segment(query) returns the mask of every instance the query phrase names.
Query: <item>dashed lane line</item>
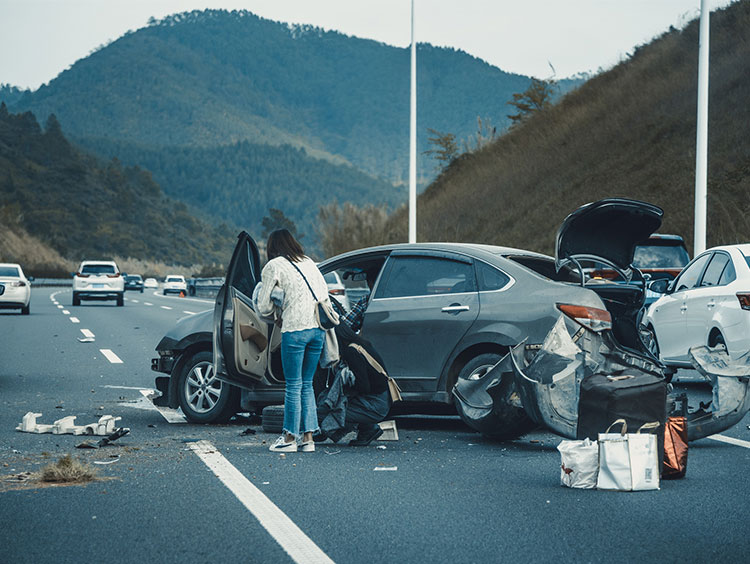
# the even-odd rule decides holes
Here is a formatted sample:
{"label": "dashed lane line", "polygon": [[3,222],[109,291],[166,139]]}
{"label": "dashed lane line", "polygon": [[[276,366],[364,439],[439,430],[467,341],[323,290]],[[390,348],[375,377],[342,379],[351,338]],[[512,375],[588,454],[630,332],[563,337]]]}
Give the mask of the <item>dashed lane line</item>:
{"label": "dashed lane line", "polygon": [[68,315],[71,313],[68,310],[64,309],[63,308],[62,312],[64,315]]}
{"label": "dashed lane line", "polygon": [[188,315],[192,315],[196,313],[195,312],[184,310],[183,313]]}
{"label": "dashed lane line", "polygon": [[149,302],[144,302],[144,305],[148,306],[152,306],[153,304]]}
{"label": "dashed lane line", "polygon": [[161,305],[163,306],[159,306],[163,309],[168,310],[172,310],[173,308],[169,306],[167,306]]}
{"label": "dashed lane line", "polygon": [[76,317],[71,316],[70,318],[69,318],[72,323],[80,323],[80,320]]}
{"label": "dashed lane line", "polygon": [[100,352],[113,364],[120,364],[124,362],[114,353],[114,352],[109,349],[100,349]]}
{"label": "dashed lane line", "polygon": [[333,564],[332,560],[284,513],[225,458],[209,441],[203,440],[188,444],[205,464],[254,516],[296,563],[320,563]]}
{"label": "dashed lane line", "polygon": [[95,337],[94,333],[87,329],[80,329],[81,333],[87,338],[95,338]]}
{"label": "dashed lane line", "polygon": [[750,448],[750,442],[738,439],[717,434],[707,437],[710,439],[746,448]]}

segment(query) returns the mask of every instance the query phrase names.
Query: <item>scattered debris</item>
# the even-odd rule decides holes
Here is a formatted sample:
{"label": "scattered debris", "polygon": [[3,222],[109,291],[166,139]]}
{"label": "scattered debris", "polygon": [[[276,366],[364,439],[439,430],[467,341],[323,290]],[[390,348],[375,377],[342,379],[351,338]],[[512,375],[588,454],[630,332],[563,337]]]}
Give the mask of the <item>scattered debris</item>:
{"label": "scattered debris", "polygon": [[89,441],[85,441],[75,446],[75,448],[82,449],[98,449],[97,445]]}
{"label": "scattered debris", "polygon": [[41,480],[44,482],[60,482],[64,483],[81,482],[90,482],[97,478],[97,471],[85,464],[74,459],[68,454],[59,459],[56,463],[45,466],[41,472]]}
{"label": "scattered debris", "polygon": [[267,481],[266,481],[261,483],[264,485],[268,485],[271,483]]}
{"label": "scattered debris", "polygon": [[22,422],[16,428],[18,431],[42,434],[42,433],[63,434],[86,435],[111,435],[115,429],[115,422],[122,418],[110,415],[105,415],[99,418],[98,422],[85,425],[75,425],[76,416],[67,416],[57,420],[52,424],[40,424],[35,420],[43,414],[39,413],[27,412],[22,419]]}
{"label": "scattered debris", "polygon": [[375,448],[383,450],[387,449],[387,446],[383,445],[379,445]]}
{"label": "scattered debris", "polygon": [[256,432],[254,429],[250,428],[246,428],[245,430],[240,433],[240,437],[241,436],[253,435],[257,433]]}
{"label": "scattered debris", "polygon": [[397,471],[398,469],[397,465],[392,467],[376,467],[372,470],[377,471]]}
{"label": "scattered debris", "polygon": [[84,343],[86,343],[95,342],[95,338],[89,337],[81,337],[83,338],[78,338],[78,341]]}
{"label": "scattered debris", "polygon": [[333,451],[328,449],[325,449],[324,452],[328,455],[333,455],[338,454],[342,451],[341,450],[337,450]]}
{"label": "scattered debris", "polygon": [[99,447],[107,446],[116,440],[130,433],[130,429],[121,427],[114,430],[115,431],[106,437],[102,438],[98,443]]}
{"label": "scattered debris", "polygon": [[189,438],[185,439],[182,439],[182,442],[185,443],[192,443],[199,442],[200,439],[194,438]]}
{"label": "scattered debris", "polygon": [[378,424],[380,428],[384,431],[382,435],[376,440],[380,441],[399,441],[398,432],[396,426],[396,422],[393,420],[386,420],[388,421],[383,421]]}
{"label": "scattered debris", "polygon": [[33,474],[29,472],[22,472],[15,475],[8,476],[5,481],[14,482],[24,482],[30,480],[33,476]]}
{"label": "scattered debris", "polygon": [[120,458],[118,455],[117,457],[111,460],[107,461],[94,461],[94,464],[101,465],[106,465],[111,464],[120,460]]}

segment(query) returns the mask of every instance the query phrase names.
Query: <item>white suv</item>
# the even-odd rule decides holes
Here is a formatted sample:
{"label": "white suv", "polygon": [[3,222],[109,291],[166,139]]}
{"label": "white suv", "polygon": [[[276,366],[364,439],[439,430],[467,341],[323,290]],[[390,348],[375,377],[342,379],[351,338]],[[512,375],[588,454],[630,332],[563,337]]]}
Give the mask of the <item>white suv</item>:
{"label": "white suv", "polygon": [[123,306],[124,292],[124,279],[114,261],[83,261],[74,275],[72,288],[73,292],[72,305],[76,306],[80,305],[81,300],[104,300],[115,299],[118,306]]}
{"label": "white suv", "polygon": [[174,293],[178,294],[183,293],[187,294],[187,285],[185,279],[182,275],[168,275],[165,280],[163,287],[163,294],[166,295],[169,293]]}

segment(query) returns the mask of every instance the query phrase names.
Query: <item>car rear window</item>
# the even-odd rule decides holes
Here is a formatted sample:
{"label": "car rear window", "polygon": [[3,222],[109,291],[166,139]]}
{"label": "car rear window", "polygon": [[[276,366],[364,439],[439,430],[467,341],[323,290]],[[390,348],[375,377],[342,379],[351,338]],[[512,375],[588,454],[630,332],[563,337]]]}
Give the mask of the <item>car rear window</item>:
{"label": "car rear window", "polygon": [[636,247],[634,256],[633,265],[640,269],[671,268],[681,268],[688,264],[689,260],[689,256],[687,250],[681,245],[650,244],[640,245]]}
{"label": "car rear window", "polygon": [[19,269],[17,267],[7,266],[2,266],[0,269],[0,276],[5,277],[20,277]]}
{"label": "car rear window", "polygon": [[83,266],[81,270],[82,274],[88,274],[92,275],[101,274],[114,274],[116,271],[114,265],[104,264],[89,264]]}
{"label": "car rear window", "polygon": [[567,265],[563,266],[560,271],[556,271],[554,260],[541,257],[516,255],[506,255],[506,258],[525,267],[539,275],[554,281],[580,283],[580,276],[577,271]]}
{"label": "car rear window", "polygon": [[181,278],[172,276],[173,277],[167,277],[166,282],[182,282],[182,280]]}

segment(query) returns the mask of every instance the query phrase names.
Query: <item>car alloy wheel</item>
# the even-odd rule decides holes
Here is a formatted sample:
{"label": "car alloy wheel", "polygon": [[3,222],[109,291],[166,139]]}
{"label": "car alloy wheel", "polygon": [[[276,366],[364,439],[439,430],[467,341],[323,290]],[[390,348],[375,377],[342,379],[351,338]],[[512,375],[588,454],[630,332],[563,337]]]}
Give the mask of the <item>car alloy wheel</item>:
{"label": "car alloy wheel", "polygon": [[239,393],[238,389],[223,382],[215,377],[212,352],[200,351],[192,356],[184,363],[178,385],[179,404],[188,420],[199,423],[205,423],[225,421],[235,414],[238,407]]}

